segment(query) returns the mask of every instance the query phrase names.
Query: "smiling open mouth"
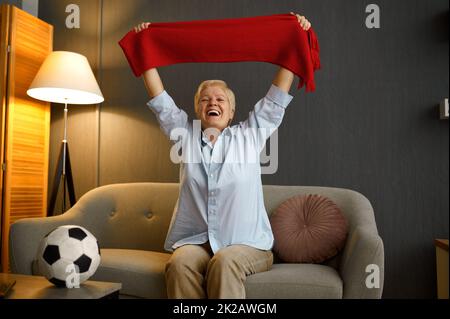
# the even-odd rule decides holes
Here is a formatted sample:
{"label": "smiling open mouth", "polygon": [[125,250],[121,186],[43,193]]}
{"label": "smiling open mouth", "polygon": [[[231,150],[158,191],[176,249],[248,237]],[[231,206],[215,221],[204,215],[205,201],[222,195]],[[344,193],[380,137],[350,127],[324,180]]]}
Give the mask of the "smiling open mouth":
{"label": "smiling open mouth", "polygon": [[207,113],[208,116],[212,116],[216,117],[220,116],[220,112],[217,110],[209,110]]}

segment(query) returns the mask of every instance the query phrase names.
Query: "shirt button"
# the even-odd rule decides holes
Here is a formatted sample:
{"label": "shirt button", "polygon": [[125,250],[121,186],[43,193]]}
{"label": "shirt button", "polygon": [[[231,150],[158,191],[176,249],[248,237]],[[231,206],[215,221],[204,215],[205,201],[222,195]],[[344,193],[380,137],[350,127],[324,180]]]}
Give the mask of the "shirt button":
{"label": "shirt button", "polygon": [[210,174],[211,179],[214,175],[215,174]]}
{"label": "shirt button", "polygon": [[212,191],[211,190],[210,195],[214,195],[214,191]]}

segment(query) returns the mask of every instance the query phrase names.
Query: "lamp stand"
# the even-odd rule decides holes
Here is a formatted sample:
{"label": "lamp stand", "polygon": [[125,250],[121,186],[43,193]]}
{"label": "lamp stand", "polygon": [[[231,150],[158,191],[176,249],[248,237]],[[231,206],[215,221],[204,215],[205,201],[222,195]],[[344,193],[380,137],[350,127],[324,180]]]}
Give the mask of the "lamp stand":
{"label": "lamp stand", "polygon": [[67,118],[68,112],[67,103],[65,103],[64,114],[64,138],[63,138],[59,155],[54,178],[53,187],[51,194],[49,205],[47,213],[47,217],[53,215],[54,210],[59,187],[61,179],[62,177],[63,183],[63,197],[62,214],[66,209],[66,183],[68,191],[70,204],[72,206],[76,203],[75,195],[72,172],[70,161],[69,151],[67,139]]}

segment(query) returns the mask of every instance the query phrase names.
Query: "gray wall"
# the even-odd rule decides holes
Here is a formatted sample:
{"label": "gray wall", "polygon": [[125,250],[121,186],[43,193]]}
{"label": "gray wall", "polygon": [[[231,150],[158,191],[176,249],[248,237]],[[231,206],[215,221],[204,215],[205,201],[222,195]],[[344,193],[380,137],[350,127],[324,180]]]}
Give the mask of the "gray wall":
{"label": "gray wall", "polygon": [[[264,15],[294,11],[303,13],[310,19],[318,35],[321,48],[322,70],[316,73],[317,92],[307,94],[294,88],[290,91],[295,97],[279,130],[279,168],[276,174],[263,176],[264,184],[333,186],[354,189],[366,195],[374,206],[379,232],[385,243],[386,269],[384,298],[431,298],[436,296],[434,238],[448,238],[449,213],[449,141],[448,120],[439,120],[438,104],[448,93],[449,78],[448,47],[449,4],[447,0],[345,1],[244,0],[240,1],[211,0],[129,1],[110,0],[98,1],[72,1],[40,0],[39,16],[55,26],[54,50],[74,50],[86,55],[94,68],[106,100],[101,106],[71,106],[69,113],[69,139],[77,197],[97,186],[111,183],[145,181],[178,181],[178,167],[169,161],[169,143],[162,134],[152,113],[146,107],[147,96],[142,80],[134,77],[117,43],[130,28],[142,21],[175,21]],[[186,64],[159,68],[167,90],[179,105],[193,115],[193,95],[199,82],[205,79],[218,78],[226,80],[235,91],[237,100],[236,120],[244,119],[256,101],[265,94],[278,67],[262,63],[235,63],[231,64]],[[62,106],[52,108],[51,160],[50,176],[52,176],[62,133]],[[80,4],[82,28],[69,30],[65,26],[65,6],[70,3]],[[365,28],[365,6],[374,2],[381,7],[381,29]]]}

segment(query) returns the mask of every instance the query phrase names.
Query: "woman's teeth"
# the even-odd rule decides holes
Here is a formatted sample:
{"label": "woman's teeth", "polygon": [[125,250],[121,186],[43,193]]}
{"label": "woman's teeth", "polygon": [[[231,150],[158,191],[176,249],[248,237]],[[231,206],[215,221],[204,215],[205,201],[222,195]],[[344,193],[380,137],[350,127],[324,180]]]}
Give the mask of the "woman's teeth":
{"label": "woman's teeth", "polygon": [[221,114],[216,110],[211,110],[207,112],[207,115],[210,116],[218,116]]}

